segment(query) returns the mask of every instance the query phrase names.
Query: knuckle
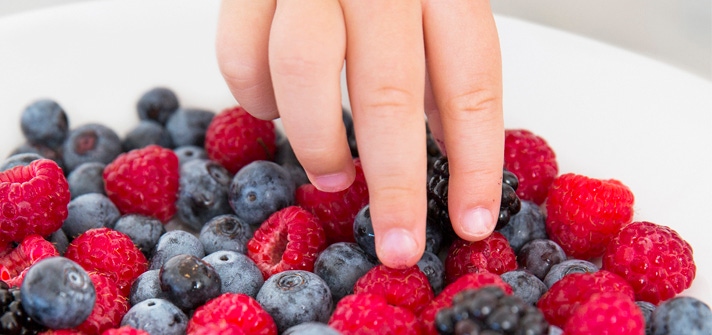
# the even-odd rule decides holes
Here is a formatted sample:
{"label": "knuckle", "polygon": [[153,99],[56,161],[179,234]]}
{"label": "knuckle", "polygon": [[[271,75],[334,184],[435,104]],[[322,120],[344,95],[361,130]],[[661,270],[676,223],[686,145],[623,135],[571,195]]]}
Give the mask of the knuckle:
{"label": "knuckle", "polygon": [[364,107],[372,113],[381,114],[380,116],[388,116],[399,115],[403,113],[408,113],[417,103],[417,99],[414,93],[410,91],[394,85],[383,85],[372,90],[372,92],[366,94],[364,101]]}
{"label": "knuckle", "polygon": [[318,79],[324,65],[313,59],[298,55],[290,55],[288,56],[275,56],[270,58],[270,71],[274,74],[280,76],[294,79],[299,83],[307,83],[314,79]]}
{"label": "knuckle", "polygon": [[460,117],[466,118],[471,116],[471,114],[479,114],[498,110],[498,105],[501,104],[501,97],[497,93],[490,89],[484,88],[474,88],[453,96],[446,100],[444,105],[446,110],[442,112],[447,112],[453,117],[462,116]]}
{"label": "knuckle", "polygon": [[264,71],[254,62],[235,60],[231,60],[227,61],[219,61],[219,67],[220,71],[225,80],[235,89],[242,90],[248,90],[253,87],[258,85],[263,81]]}

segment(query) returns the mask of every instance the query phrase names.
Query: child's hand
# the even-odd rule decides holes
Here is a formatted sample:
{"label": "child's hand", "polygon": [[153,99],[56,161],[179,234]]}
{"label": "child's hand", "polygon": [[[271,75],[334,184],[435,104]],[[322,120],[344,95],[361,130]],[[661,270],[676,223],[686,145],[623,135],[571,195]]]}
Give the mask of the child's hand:
{"label": "child's hand", "polygon": [[217,53],[221,71],[236,100],[254,116],[264,119],[281,118],[285,131],[296,154],[314,185],[321,190],[334,191],[348,188],[354,177],[354,169],[341,116],[340,73],[345,60],[349,93],[359,151],[370,193],[370,210],[376,236],[377,253],[382,264],[393,267],[413,266],[420,258],[425,247],[426,201],[426,165],[424,112],[428,117],[433,134],[443,149],[447,148],[450,169],[449,208],[455,231],[464,239],[475,240],[485,238],[494,230],[499,210],[503,157],[503,136],[501,64],[497,34],[489,3],[481,0],[402,1],[336,0],[224,0],[221,8],[217,41]]}

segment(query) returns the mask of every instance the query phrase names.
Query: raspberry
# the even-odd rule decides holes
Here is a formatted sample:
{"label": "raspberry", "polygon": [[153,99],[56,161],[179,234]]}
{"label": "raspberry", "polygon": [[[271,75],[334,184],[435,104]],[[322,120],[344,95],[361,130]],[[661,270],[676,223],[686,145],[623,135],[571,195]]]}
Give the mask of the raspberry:
{"label": "raspberry", "polygon": [[13,249],[9,249],[0,253],[0,280],[4,281],[11,287],[19,287],[31,265],[43,259],[50,257],[60,255],[52,243],[46,240],[42,237],[38,235],[30,235],[25,237],[19,245]]}
{"label": "raspberry", "polygon": [[354,294],[366,293],[375,294],[383,296],[389,304],[409,309],[416,315],[434,298],[434,294],[428,280],[427,276],[421,271],[417,265],[403,269],[396,269],[387,267],[384,265],[377,265],[370,270],[359,279],[357,281],[354,286]]}
{"label": "raspberry", "polygon": [[101,333],[101,335],[149,335],[149,333],[145,331],[140,329],[136,329],[129,326],[123,326],[119,328],[116,328],[108,329]]}
{"label": "raspberry", "polygon": [[550,288],[540,299],[537,303],[537,307],[541,309],[549,323],[563,328],[567,321],[577,308],[587,299],[592,295],[596,293],[611,292],[618,292],[628,297],[632,300],[634,297],[633,289],[624,279],[617,275],[608,271],[601,270],[591,273],[573,273],[565,276],[560,280],[553,284]]}
{"label": "raspberry", "polygon": [[94,228],[80,235],[72,241],[65,252],[65,256],[81,265],[85,270],[99,272],[105,275],[113,281],[121,291],[123,295],[127,296],[135,279],[148,269],[148,262],[144,255],[126,234],[107,228]]}
{"label": "raspberry", "polygon": [[696,266],[693,259],[693,251],[690,245],[680,237],[678,233],[667,227],[648,222],[634,222],[623,227],[609,244],[602,258],[602,268],[617,274],[627,280],[633,288],[636,299],[656,304],[669,299],[686,289],[690,287],[696,273]]}
{"label": "raspberry", "polygon": [[517,189],[518,196],[523,200],[528,200],[540,205],[545,201],[549,187],[558,174],[558,166],[555,153],[545,140],[530,131],[522,129],[506,129],[505,134],[504,165],[506,169],[515,174],[519,180],[519,186]]}
{"label": "raspberry", "polygon": [[400,334],[405,335],[410,334],[415,335],[420,334],[416,317],[409,309],[390,305],[382,295],[364,293],[348,295],[338,302],[336,307],[328,323],[327,324],[344,335],[396,334]]}
{"label": "raspberry", "polygon": [[[191,335],[196,334],[211,334],[208,332],[199,328],[210,328],[223,327],[218,324],[228,324],[240,329],[246,334],[263,335],[277,335],[277,328],[271,316],[261,307],[257,301],[248,295],[236,293],[224,293],[196,309],[187,326],[187,334]],[[233,327],[227,327],[229,330]]]}
{"label": "raspberry", "polygon": [[126,296],[122,294],[119,288],[114,282],[114,280],[103,274],[95,272],[90,272],[89,275],[93,283],[96,290],[96,300],[94,308],[88,318],[81,324],[76,329],[81,332],[88,334],[100,334],[105,330],[118,327],[123,317],[127,312],[129,308],[129,304]]}
{"label": "raspberry", "polygon": [[67,206],[70,200],[70,195],[67,181],[61,168],[53,161],[46,159],[38,159],[25,166],[17,166],[9,170],[0,172],[0,226],[0,246],[10,242],[19,242],[29,235],[36,234],[42,236],[47,236],[61,228],[63,222],[67,217],[68,213]]}
{"label": "raspberry", "polygon": [[247,333],[237,326],[231,324],[225,323],[217,323],[207,326],[199,327],[195,330],[190,333],[190,335],[247,335]]}
{"label": "raspberry", "polygon": [[452,282],[467,273],[475,273],[485,271],[496,274],[500,274],[517,269],[516,255],[505,237],[500,233],[495,231],[488,237],[483,240],[474,242],[458,239],[454,240],[451,245],[445,260],[445,269],[447,282]]}
{"label": "raspberry", "polygon": [[326,192],[318,190],[314,185],[310,184],[301,185],[296,191],[296,200],[297,204],[315,214],[319,219],[324,228],[329,244],[340,242],[355,242],[353,230],[353,225],[355,217],[362,208],[369,203],[368,189],[359,158],[355,158],[354,162],[356,170],[356,176],[354,182],[347,189],[337,192]]}
{"label": "raspberry", "polygon": [[232,175],[251,162],[258,160],[270,160],[274,157],[276,149],[276,136],[273,122],[258,119],[249,114],[241,105],[224,110],[213,118],[207,129],[205,137],[205,149],[208,157],[224,166]]}
{"label": "raspberry", "polygon": [[315,216],[301,207],[295,206],[289,206],[272,214],[255,232],[252,238],[247,243],[247,254],[256,264],[266,280],[272,275],[287,270],[302,270],[313,271],[314,263],[319,253],[326,247],[324,230]]}
{"label": "raspberry", "polygon": [[492,285],[500,287],[507,294],[512,294],[512,289],[507,283],[502,280],[500,276],[489,272],[480,272],[478,273],[469,273],[462,276],[444,288],[442,292],[433,299],[428,306],[422,310],[418,316],[421,327],[422,334],[436,335],[438,333],[435,327],[435,319],[436,315],[441,309],[451,307],[455,295],[467,289],[477,289],[485,286]]}
{"label": "raspberry", "polygon": [[563,329],[566,335],[604,335],[645,334],[645,323],[643,315],[641,311],[632,299],[625,295],[617,292],[600,293],[593,294],[576,309],[571,316]]}
{"label": "raspberry", "polygon": [[547,213],[546,226],[549,237],[563,248],[569,257],[581,259],[588,259],[601,256],[607,244],[623,225],[631,222],[634,214],[633,206],[634,200],[634,195],[624,184],[616,180],[600,180],[570,173],[559,176],[552,184],[549,190],[546,206]]}
{"label": "raspberry", "polygon": [[178,158],[172,150],[155,145],[150,145],[141,149],[136,149],[120,155],[112,162],[106,166],[103,175],[107,195],[116,205],[123,214],[138,214],[155,217],[165,223],[175,214],[176,210],[175,204],[179,187],[179,171]]}
{"label": "raspberry", "polygon": [[78,330],[74,329],[49,329],[46,331],[38,333],[40,335],[86,335],[86,334]]}

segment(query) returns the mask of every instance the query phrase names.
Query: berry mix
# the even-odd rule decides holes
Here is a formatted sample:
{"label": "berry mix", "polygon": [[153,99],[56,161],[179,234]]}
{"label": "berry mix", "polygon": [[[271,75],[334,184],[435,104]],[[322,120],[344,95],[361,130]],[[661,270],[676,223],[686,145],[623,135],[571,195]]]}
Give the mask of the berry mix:
{"label": "berry mix", "polygon": [[343,116],[357,172],[356,180],[346,191],[323,193],[309,183],[288,142],[271,121],[258,120],[238,106],[216,113],[181,106],[174,91],[159,86],[142,94],[136,105],[140,122],[122,138],[105,124],[72,125],[61,105],[49,98],[33,102],[22,112],[21,125],[26,141],[0,164],[0,334],[146,335],[199,334],[568,334],[712,334],[712,310],[699,299],[679,294],[691,286],[696,270],[691,246],[671,228],[651,222],[633,221],[635,195],[622,181],[597,179],[572,173],[559,174],[555,153],[542,137],[524,129],[506,129],[500,216],[495,233],[479,242],[461,240],[453,233],[448,214],[448,164],[428,133],[428,212],[426,252],[416,266],[400,270],[379,265],[375,252],[367,186],[359,160],[350,114],[344,109]]}

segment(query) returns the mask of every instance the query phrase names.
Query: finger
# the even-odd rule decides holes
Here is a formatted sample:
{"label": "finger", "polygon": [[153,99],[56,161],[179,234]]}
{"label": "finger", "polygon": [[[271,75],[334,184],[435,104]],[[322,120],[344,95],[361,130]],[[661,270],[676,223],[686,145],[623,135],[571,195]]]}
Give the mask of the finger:
{"label": "finger", "polygon": [[342,115],[340,76],[344,61],[346,40],[343,16],[339,3],[334,0],[310,0],[306,1],[278,1],[271,32],[269,59],[276,100],[284,128],[296,155],[312,183],[318,188],[325,191],[338,191],[347,188],[353,181],[355,172],[343,122]]}
{"label": "finger", "polygon": [[426,71],[424,98],[424,108],[427,119],[427,123],[432,135],[432,137],[437,145],[442,155],[447,156],[444,140],[444,137],[440,115],[434,95],[432,91],[432,86]]}
{"label": "finger", "polygon": [[502,109],[501,57],[495,23],[487,0],[429,0],[424,2],[423,20],[427,59],[430,70],[429,74],[441,119],[450,168],[449,195],[449,210],[454,229],[459,236],[468,240],[478,240],[490,235],[494,229],[498,215],[501,192],[504,132]]}
{"label": "finger", "polygon": [[224,0],[221,4],[219,15],[216,42],[216,51],[219,68],[228,87],[238,103],[254,116],[262,119],[271,120],[279,116],[273,93],[268,61],[268,44],[270,27],[275,8],[275,0],[262,0],[258,1],[244,0]]}
{"label": "finger", "polygon": [[426,176],[425,129],[423,105],[424,79],[424,59],[420,1],[342,1],[346,23],[348,42],[346,66],[348,84],[360,157],[368,184],[371,215],[375,234],[377,255],[382,263],[391,267],[413,266],[420,258],[424,250],[425,240],[426,200],[425,180]]}

